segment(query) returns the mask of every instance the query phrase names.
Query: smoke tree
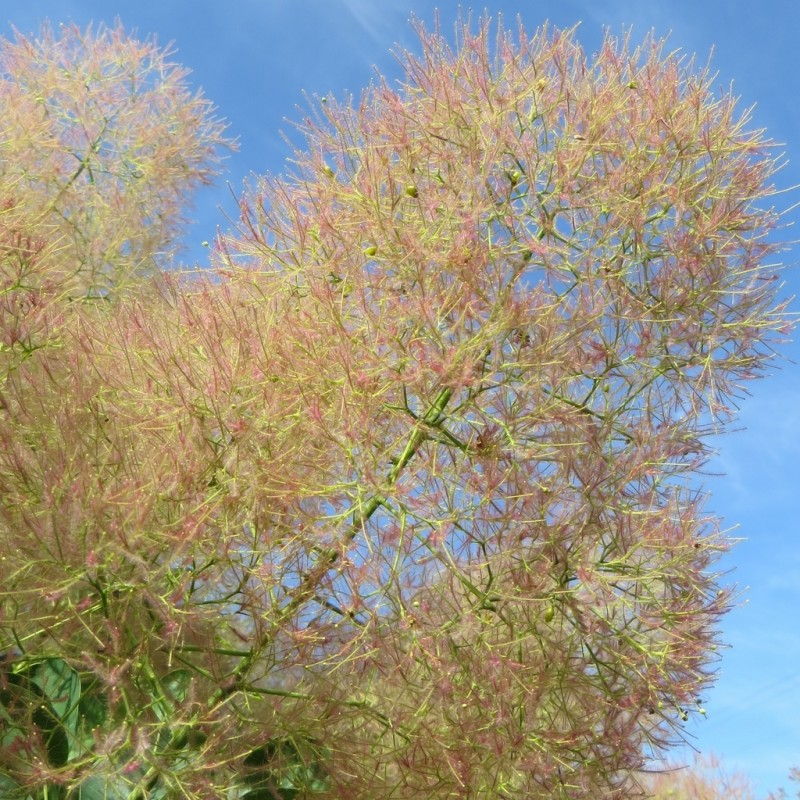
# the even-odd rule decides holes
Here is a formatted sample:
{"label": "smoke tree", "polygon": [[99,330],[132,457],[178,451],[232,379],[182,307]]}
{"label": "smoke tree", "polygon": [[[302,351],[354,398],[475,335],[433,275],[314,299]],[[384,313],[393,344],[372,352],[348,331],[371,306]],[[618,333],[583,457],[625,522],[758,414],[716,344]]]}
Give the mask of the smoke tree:
{"label": "smoke tree", "polygon": [[83,32],[74,26],[61,26],[57,34],[47,25],[36,40],[17,33],[14,41],[3,40],[0,49],[0,176],[4,209],[16,207],[25,221],[15,223],[24,236],[50,241],[58,252],[58,264],[48,264],[50,284],[57,278],[62,290],[76,297],[105,295],[137,276],[171,265],[189,199],[196,188],[209,182],[217,171],[224,126],[214,118],[211,105],[187,86],[188,71],[169,62],[170,51],[159,49],[154,41],[139,41],[126,35],[120,26]]}
{"label": "smoke tree", "polygon": [[[731,602],[714,569],[728,543],[692,481],[707,457],[706,438],[729,423],[744,381],[759,374],[788,325],[776,291],[771,144],[728,95],[713,92],[712,77],[650,39],[636,49],[609,36],[589,60],[570,31],[508,32],[484,22],[458,25],[456,45],[420,26],[421,55],[404,54],[405,80],[397,89],[379,81],[355,104],[325,98],[299,126],[306,138],[287,177],[257,179],[243,192],[239,229],[216,239],[214,272],[187,285],[166,276],[98,304],[52,303],[47,320],[26,339],[5,342],[0,423],[0,539],[4,579],[0,594],[0,649],[7,653],[0,699],[6,724],[0,766],[5,793],[81,790],[81,797],[625,798],[638,792],[630,773],[674,742],[713,675],[718,621]],[[90,174],[53,180],[43,165],[42,179],[16,189],[46,209]],[[4,275],[22,267],[47,275],[49,254],[13,239],[2,249]],[[124,216],[104,227],[99,242],[127,241],[137,227]],[[127,278],[129,248],[104,257]],[[109,176],[129,162],[109,147]],[[147,220],[158,216],[162,194],[147,198]]]}
{"label": "smoke tree", "polygon": [[[641,775],[641,782],[653,800],[726,800],[731,797],[735,800],[753,800],[757,795],[751,779],[746,773],[727,769],[715,755],[696,755],[691,765],[685,765],[673,762],[662,766],[658,772]],[[781,788],[774,792],[770,792],[765,800],[788,800],[789,796],[785,789]],[[790,770],[789,781],[800,782],[800,771],[795,767]]]}
{"label": "smoke tree", "polygon": [[[792,787],[793,792],[795,796],[800,797],[800,767],[792,767],[789,774],[789,780],[796,785]],[[768,800],[788,800],[791,796],[782,788],[775,793],[771,793]]]}
{"label": "smoke tree", "polygon": [[643,782],[653,800],[723,800],[728,797],[734,800],[753,800],[756,796],[752,782],[746,774],[727,770],[714,755],[702,756],[697,755],[690,766],[674,764],[667,765],[661,772],[643,777]]}

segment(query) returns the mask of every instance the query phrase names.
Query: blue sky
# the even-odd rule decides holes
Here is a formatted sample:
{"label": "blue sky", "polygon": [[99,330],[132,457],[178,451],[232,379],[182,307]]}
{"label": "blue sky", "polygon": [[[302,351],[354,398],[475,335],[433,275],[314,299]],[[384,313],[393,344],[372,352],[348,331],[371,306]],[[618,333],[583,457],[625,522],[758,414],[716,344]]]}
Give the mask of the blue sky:
{"label": "blue sky", "polygon": [[[722,437],[704,484],[711,490],[710,509],[723,515],[734,535],[745,539],[723,565],[736,571],[729,578],[745,590],[741,605],[724,622],[724,637],[732,648],[723,652],[719,682],[705,699],[708,717],[691,728],[698,749],[717,752],[728,765],[750,773],[762,794],[783,782],[791,764],[800,765],[800,624],[800,549],[794,539],[800,508],[800,364],[800,344],[782,350],[787,360],[778,373],[750,386],[753,395],[742,403],[739,421],[744,430]],[[240,152],[229,161],[228,181],[236,192],[249,172],[280,172],[291,151],[281,135],[299,115],[296,106],[303,104],[302,92],[358,95],[374,76],[374,67],[393,78],[399,73],[392,46],[415,48],[416,38],[407,21],[412,13],[431,23],[437,3],[427,0],[231,0],[41,0],[12,3],[0,3],[0,33],[8,35],[11,25],[32,33],[46,17],[55,22],[113,21],[116,16],[142,36],[155,33],[162,46],[173,40],[178,50],[175,59],[193,70],[192,80],[231,123],[229,132],[240,140]],[[800,5],[792,0],[763,0],[757,6],[743,0],[527,0],[499,0],[487,6],[492,15],[502,12],[510,24],[518,13],[530,31],[546,20],[564,28],[580,22],[579,38],[589,52],[597,48],[605,25],[616,33],[631,25],[636,40],[650,30],[669,36],[671,46],[706,59],[712,47],[720,86],[732,85],[744,108],[756,104],[754,123],[784,145],[790,164],[779,177],[780,187],[800,185],[800,62],[797,43],[800,33]],[[187,240],[187,261],[203,261],[208,255],[201,245],[225,219],[219,208],[233,214],[231,192],[222,184],[201,194]],[[458,12],[458,3],[438,0],[444,30],[450,30]],[[800,294],[800,277],[793,267],[785,272],[787,295]],[[799,190],[782,198],[786,205],[800,201]],[[786,221],[796,221],[800,212],[792,212]],[[797,248],[786,258],[798,260]]]}

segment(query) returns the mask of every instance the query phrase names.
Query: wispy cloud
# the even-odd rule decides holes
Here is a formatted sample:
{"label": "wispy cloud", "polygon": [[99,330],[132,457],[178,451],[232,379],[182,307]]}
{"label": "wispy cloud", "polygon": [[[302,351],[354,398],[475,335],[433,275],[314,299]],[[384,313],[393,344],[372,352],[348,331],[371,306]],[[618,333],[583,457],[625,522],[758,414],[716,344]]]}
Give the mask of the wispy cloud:
{"label": "wispy cloud", "polygon": [[372,0],[341,0],[341,2],[357,24],[373,43],[388,49],[400,38],[405,38],[408,27],[407,23],[409,16],[408,12],[409,4],[403,0],[383,0],[379,2]]}

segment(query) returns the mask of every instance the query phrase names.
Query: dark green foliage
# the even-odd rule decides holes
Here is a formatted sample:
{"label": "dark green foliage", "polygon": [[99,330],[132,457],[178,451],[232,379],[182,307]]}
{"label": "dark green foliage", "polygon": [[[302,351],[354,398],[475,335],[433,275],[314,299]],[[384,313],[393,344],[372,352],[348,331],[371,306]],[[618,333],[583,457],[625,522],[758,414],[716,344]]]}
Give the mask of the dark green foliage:
{"label": "dark green foliage", "polygon": [[[46,757],[48,766],[55,770],[74,764],[76,759],[88,757],[87,763],[98,758],[92,751],[96,741],[94,731],[111,732],[115,724],[103,687],[92,675],[79,673],[64,660],[56,658],[32,660],[11,656],[0,661],[0,799],[9,800],[13,797],[32,798],[31,794],[5,774],[4,767],[15,752],[39,748]],[[329,752],[310,736],[286,737],[269,740],[246,755],[240,771],[241,785],[231,787],[231,796],[241,800],[297,800],[327,790],[329,783],[327,773],[321,764],[330,757]],[[161,725],[154,750],[160,758],[187,759],[186,749],[202,747],[202,734],[179,736],[171,729],[171,711],[186,700],[191,675],[188,670],[178,669],[150,685],[151,706]],[[127,800],[137,782],[146,777],[144,767],[127,770],[124,779],[110,763],[104,772],[88,775],[69,797],[81,800]],[[67,797],[61,787],[53,783],[44,794],[37,794],[35,800]],[[150,798],[166,797],[166,789],[159,786],[157,778],[148,781]]]}
{"label": "dark green foliage", "polygon": [[320,762],[330,755],[317,741],[309,737],[287,737],[269,740],[264,746],[254,749],[244,760],[244,779],[251,788],[244,796],[243,800],[290,800],[326,790],[328,783],[327,775]]}

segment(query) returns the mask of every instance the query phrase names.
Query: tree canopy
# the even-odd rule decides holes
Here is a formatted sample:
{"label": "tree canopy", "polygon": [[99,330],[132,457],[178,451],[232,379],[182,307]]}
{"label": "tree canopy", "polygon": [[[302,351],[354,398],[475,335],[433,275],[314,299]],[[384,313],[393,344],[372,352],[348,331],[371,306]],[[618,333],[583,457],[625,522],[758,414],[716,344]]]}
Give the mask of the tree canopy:
{"label": "tree canopy", "polygon": [[771,144],[727,94],[714,94],[709,74],[648,38],[639,48],[608,35],[596,57],[587,58],[570,30],[508,31],[459,23],[455,44],[419,25],[420,54],[402,54],[406,77],[397,89],[379,81],[355,103],[325,97],[299,125],[307,140],[286,176],[257,178],[241,195],[239,226],[216,239],[213,270],[187,283],[155,267],[177,239],[183,200],[215,171],[224,129],[155,48],[113,31],[61,33],[2,45],[3,179],[0,389],[0,651],[6,654],[0,673],[0,786],[7,795],[81,789],[81,797],[371,798],[620,798],[636,795],[632,773],[675,741],[713,675],[718,620],[731,604],[715,570],[727,541],[692,480],[707,458],[707,437],[728,425],[743,382],[759,374],[789,325],[777,298]]}

